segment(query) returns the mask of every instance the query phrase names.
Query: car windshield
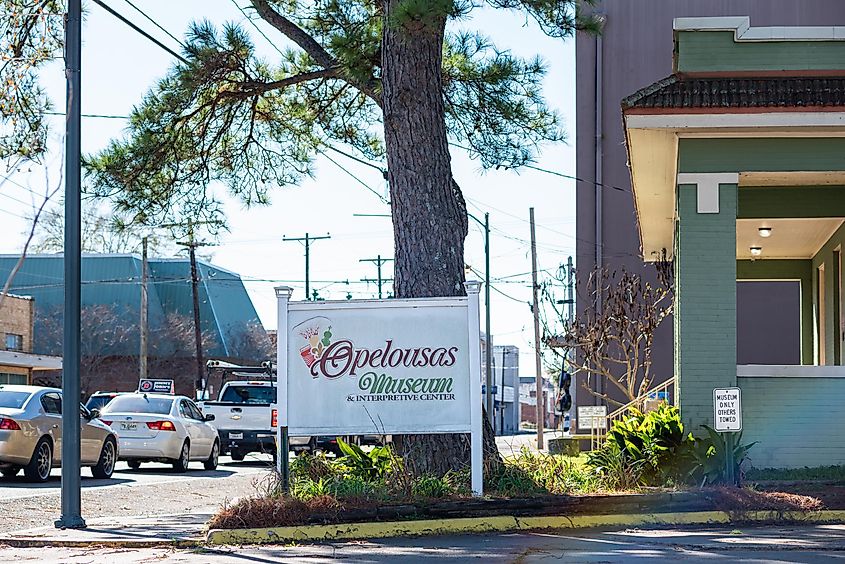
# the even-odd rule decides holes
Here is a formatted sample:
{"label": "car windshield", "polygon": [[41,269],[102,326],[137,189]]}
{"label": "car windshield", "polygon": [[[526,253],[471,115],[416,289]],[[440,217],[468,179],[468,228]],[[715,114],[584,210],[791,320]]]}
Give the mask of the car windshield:
{"label": "car windshield", "polygon": [[173,401],[172,399],[164,398],[152,398],[140,395],[134,396],[118,396],[111,401],[102,409],[101,413],[143,413],[166,414],[170,413]]}
{"label": "car windshield", "polygon": [[226,402],[247,404],[268,405],[276,401],[276,388],[268,386],[241,385],[229,386],[224,392],[221,401]]}
{"label": "car windshield", "polygon": [[22,408],[31,394],[30,392],[16,391],[4,391],[0,390],[0,408],[7,408],[18,409]]}
{"label": "car windshield", "polygon": [[108,395],[102,395],[98,396],[92,396],[88,401],[85,406],[89,410],[97,409],[101,409],[112,400],[114,396]]}

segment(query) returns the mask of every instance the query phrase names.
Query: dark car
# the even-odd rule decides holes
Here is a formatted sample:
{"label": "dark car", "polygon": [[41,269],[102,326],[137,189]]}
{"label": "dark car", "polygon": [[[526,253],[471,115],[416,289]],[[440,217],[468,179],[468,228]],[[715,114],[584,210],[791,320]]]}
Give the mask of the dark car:
{"label": "dark car", "polygon": [[100,411],[103,407],[116,397],[127,392],[104,392],[98,391],[91,395],[85,405],[86,409],[90,411],[96,410]]}

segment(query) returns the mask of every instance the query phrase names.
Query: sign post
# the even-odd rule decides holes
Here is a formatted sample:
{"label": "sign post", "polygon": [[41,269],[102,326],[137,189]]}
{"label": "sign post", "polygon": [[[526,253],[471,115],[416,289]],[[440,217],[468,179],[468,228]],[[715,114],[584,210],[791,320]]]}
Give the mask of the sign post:
{"label": "sign post", "polygon": [[482,496],[482,410],[479,282],[466,282],[466,296],[405,299],[290,302],[291,288],[276,287],[278,309],[277,466],[285,488],[288,484],[287,436],[321,436],[459,433],[471,433],[470,461],[473,493]]}
{"label": "sign post", "polygon": [[276,403],[277,413],[277,436],[276,441],[277,447],[276,468],[282,480],[282,491],[288,494],[290,485],[289,474],[288,403],[288,356],[287,352],[288,346],[288,307],[293,288],[286,286],[280,286],[275,288],[277,299],[277,311],[278,315],[277,336],[277,399]]}
{"label": "sign post", "polygon": [[731,388],[716,388],[713,392],[714,420],[714,427],[717,432],[724,433],[725,447],[725,476],[727,481],[732,484],[736,484],[734,452],[734,446],[735,432],[742,432],[741,388],[736,387]]}

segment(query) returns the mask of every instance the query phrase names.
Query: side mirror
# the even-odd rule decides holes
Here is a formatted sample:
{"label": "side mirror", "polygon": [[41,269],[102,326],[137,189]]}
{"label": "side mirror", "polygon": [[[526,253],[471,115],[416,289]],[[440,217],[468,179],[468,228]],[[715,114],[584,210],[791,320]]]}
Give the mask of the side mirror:
{"label": "side mirror", "polygon": [[87,413],[86,417],[88,420],[92,420],[96,419],[100,417],[100,413],[99,409],[94,408],[96,409],[89,410]]}
{"label": "side mirror", "polygon": [[216,420],[215,419],[215,415],[213,414],[206,414],[204,417],[204,421],[208,422]]}

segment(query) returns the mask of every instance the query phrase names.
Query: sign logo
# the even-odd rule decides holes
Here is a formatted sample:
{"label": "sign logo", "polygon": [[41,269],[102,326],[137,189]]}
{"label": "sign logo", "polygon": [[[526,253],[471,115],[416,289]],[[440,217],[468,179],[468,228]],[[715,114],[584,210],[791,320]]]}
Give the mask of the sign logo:
{"label": "sign logo", "polygon": [[[318,361],[319,361],[327,347],[331,345],[332,340],[331,321],[324,317],[315,317],[305,321],[293,329],[305,342],[300,344],[299,350],[301,359],[310,370]],[[312,375],[315,379],[318,376],[312,371]]]}

